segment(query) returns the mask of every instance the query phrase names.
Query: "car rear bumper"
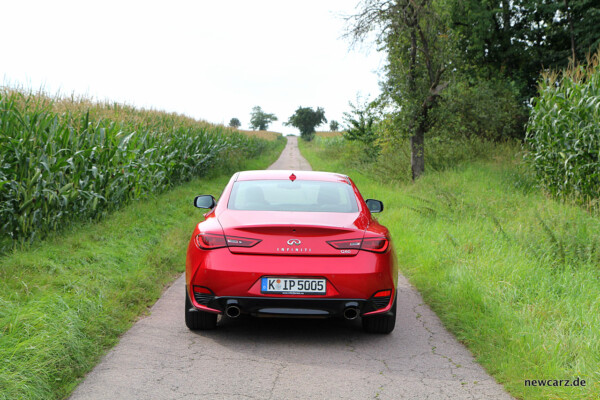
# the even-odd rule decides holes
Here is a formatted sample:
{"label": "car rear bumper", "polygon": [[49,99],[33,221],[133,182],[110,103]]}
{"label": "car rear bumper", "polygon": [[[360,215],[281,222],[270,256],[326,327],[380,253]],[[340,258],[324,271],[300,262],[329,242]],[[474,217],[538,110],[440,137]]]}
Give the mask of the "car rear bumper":
{"label": "car rear bumper", "polygon": [[301,317],[318,318],[341,317],[352,319],[364,315],[381,314],[389,312],[395,294],[395,290],[393,295],[385,298],[357,299],[280,297],[257,297],[217,296],[206,294],[194,293],[194,297],[191,302],[196,310],[220,313],[236,318],[239,314],[247,314],[260,317]]}
{"label": "car rear bumper", "polygon": [[367,299],[379,290],[391,289],[397,286],[397,271],[391,252],[378,254],[362,251],[355,256],[347,257],[293,256],[259,255],[242,255],[230,253],[228,249],[219,249],[203,253],[201,258],[188,257],[186,267],[186,285],[191,286],[204,286],[218,297],[262,297],[261,279],[265,277],[325,278],[327,282],[326,298],[339,299]]}

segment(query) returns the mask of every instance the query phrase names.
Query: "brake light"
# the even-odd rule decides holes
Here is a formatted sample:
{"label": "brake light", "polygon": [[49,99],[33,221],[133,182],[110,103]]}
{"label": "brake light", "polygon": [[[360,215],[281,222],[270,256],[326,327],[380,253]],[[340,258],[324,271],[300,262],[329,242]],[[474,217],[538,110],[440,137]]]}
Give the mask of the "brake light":
{"label": "brake light", "polygon": [[252,247],[261,242],[262,240],[247,238],[206,233],[201,233],[196,236],[196,244],[199,249],[209,250],[226,247]]}
{"label": "brake light", "polygon": [[336,249],[350,249],[363,250],[381,253],[385,252],[388,248],[389,242],[385,237],[378,237],[374,238],[354,239],[339,240],[333,241],[327,241],[327,243]]}
{"label": "brake light", "polygon": [[362,242],[361,249],[364,250],[376,252],[381,253],[385,252],[388,248],[389,242],[386,238],[380,238],[364,238]]}
{"label": "brake light", "polygon": [[215,249],[219,248],[226,247],[226,243],[224,235],[203,233],[196,236],[196,244],[199,248],[207,250],[211,249]]}

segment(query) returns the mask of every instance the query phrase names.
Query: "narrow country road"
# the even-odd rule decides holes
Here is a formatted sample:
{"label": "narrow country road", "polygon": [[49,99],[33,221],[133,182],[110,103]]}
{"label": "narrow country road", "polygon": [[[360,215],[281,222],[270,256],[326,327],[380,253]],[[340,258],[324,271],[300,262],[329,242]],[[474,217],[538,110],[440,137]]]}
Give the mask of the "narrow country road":
{"label": "narrow country road", "polygon": [[[222,318],[216,330],[203,332],[190,332],[184,324],[184,279],[182,275],[151,309],[151,315],[137,322],[73,393],[71,400],[116,399],[431,399],[508,399],[512,398],[475,361],[471,353],[451,335],[404,277],[400,276],[398,291],[398,311],[396,329],[389,335],[364,334],[358,321],[293,319]],[[288,137],[288,144],[272,169],[310,169],[308,162],[299,154],[296,137]]]}
{"label": "narrow country road", "polygon": [[294,136],[287,137],[288,142],[277,161],[271,165],[268,169],[279,170],[312,170],[311,166],[305,158],[301,154],[298,147],[298,137]]}

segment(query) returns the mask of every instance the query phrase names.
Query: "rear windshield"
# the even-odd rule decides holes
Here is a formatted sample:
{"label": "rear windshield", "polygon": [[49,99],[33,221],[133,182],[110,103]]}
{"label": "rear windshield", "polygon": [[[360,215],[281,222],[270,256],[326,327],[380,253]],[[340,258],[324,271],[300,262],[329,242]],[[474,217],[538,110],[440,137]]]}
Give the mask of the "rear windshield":
{"label": "rear windshield", "polygon": [[234,210],[275,211],[331,212],[348,213],[358,212],[357,201],[351,186],[347,183],[320,181],[258,180],[235,182],[228,203],[228,208]]}

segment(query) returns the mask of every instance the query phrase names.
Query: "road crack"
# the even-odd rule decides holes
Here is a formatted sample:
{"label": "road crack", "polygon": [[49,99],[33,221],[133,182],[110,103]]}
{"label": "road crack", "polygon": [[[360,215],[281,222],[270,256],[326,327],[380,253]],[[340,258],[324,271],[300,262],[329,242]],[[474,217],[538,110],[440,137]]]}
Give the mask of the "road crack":
{"label": "road crack", "polygon": [[270,390],[269,400],[273,399],[275,389],[284,369],[288,366],[284,364],[279,364],[279,367],[276,373],[275,380],[274,378],[273,384]]}

